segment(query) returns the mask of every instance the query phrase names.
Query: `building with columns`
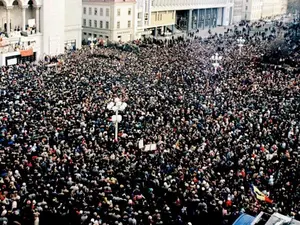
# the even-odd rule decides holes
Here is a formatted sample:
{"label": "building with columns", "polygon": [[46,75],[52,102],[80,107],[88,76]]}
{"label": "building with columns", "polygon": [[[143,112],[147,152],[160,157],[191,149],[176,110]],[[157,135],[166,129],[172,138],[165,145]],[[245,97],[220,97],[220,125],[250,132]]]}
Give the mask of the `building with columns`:
{"label": "building with columns", "polygon": [[82,26],[81,24],[82,0],[0,0],[0,66],[15,64],[26,61],[33,61],[41,59],[45,55],[57,55],[65,52],[65,48],[81,48],[81,32]]}
{"label": "building with columns", "polygon": [[145,0],[83,0],[83,22],[83,37],[85,40],[93,38],[101,38],[116,41],[127,41],[142,38],[140,37],[151,35],[164,35],[171,34],[177,30],[189,31],[199,29],[208,29],[220,25],[228,25],[232,23],[233,17],[233,0]]}

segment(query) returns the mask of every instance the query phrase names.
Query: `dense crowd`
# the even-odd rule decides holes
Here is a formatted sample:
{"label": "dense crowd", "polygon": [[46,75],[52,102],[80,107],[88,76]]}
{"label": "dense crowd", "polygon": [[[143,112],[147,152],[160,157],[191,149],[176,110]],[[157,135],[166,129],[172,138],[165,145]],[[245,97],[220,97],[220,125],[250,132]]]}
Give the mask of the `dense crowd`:
{"label": "dense crowd", "polygon": [[[292,53],[287,59],[298,62],[292,67],[284,63],[286,57],[276,64],[266,64],[261,60],[276,35],[263,39],[260,33],[246,32],[228,31],[226,35],[212,35],[207,39],[192,38],[188,39],[180,38],[154,44],[151,40],[136,53],[110,48],[97,48],[93,50],[79,50],[63,56],[63,64],[58,68],[48,68],[43,64],[24,64],[2,68],[0,76],[0,222],[4,224],[79,225],[114,225],[184,225],[188,224],[219,225],[230,224],[243,212],[255,215],[262,211],[269,213],[277,212],[300,219],[300,186],[299,159],[300,155],[299,114],[300,109],[299,70],[300,54]],[[123,119],[119,125],[118,142],[114,138],[114,125],[111,120],[113,112],[107,109],[107,104],[118,97],[128,105],[125,111],[121,112]],[[250,192],[251,183],[273,200],[273,204],[257,200]],[[217,52],[223,57],[216,74],[210,57]],[[156,144],[156,151],[145,151],[138,146],[141,139],[146,144]],[[236,40],[241,35],[247,40],[240,55]]]}

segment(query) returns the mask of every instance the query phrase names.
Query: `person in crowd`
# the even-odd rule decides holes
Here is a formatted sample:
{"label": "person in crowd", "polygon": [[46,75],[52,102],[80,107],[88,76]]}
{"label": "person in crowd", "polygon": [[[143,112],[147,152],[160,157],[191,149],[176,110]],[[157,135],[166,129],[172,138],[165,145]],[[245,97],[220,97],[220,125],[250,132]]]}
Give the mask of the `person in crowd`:
{"label": "person in crowd", "polygon": [[[261,210],[270,213],[277,212],[300,219],[300,175],[299,171],[300,143],[299,123],[300,99],[299,54],[295,52],[283,57],[280,64],[264,63],[262,58],[273,41],[245,28],[242,32],[228,31],[226,35],[212,35],[205,39],[198,38],[196,33],[194,39],[173,38],[164,43],[148,40],[143,43],[139,53],[127,52],[114,48],[96,48],[93,55],[88,50],[78,50],[62,57],[64,63],[59,69],[47,67],[43,64],[23,64],[1,68],[0,85],[0,224],[43,225],[160,225],[220,225],[231,224],[243,212],[256,216]],[[114,125],[111,120],[113,113],[107,109],[107,104],[118,97],[129,106],[121,114],[123,118],[119,125],[118,142],[114,137]],[[254,185],[272,200],[272,204],[257,199],[251,194],[250,185]],[[211,56],[218,51],[223,58],[215,74],[212,64]],[[156,144],[156,151],[146,151],[138,145],[141,140],[146,144]],[[241,35],[247,40],[240,55],[236,40]],[[282,62],[289,60],[296,62],[294,67]]]}

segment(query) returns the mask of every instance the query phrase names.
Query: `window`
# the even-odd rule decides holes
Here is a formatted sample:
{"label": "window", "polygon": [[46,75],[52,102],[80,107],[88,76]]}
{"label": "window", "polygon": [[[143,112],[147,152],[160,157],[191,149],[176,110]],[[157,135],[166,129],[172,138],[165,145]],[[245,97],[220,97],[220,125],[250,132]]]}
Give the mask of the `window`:
{"label": "window", "polygon": [[92,36],[91,32],[90,34],[89,32],[89,36]]}
{"label": "window", "polygon": [[89,27],[92,27],[92,20],[89,20]]}
{"label": "window", "polygon": [[120,21],[118,21],[117,24],[117,28],[120,29]]}
{"label": "window", "polygon": [[97,28],[97,20],[94,20],[94,27]]}
{"label": "window", "polygon": [[108,18],[109,14],[109,8],[107,8],[106,11],[106,15]]}
{"label": "window", "polygon": [[103,21],[100,21],[100,29],[103,29]]}
{"label": "window", "polygon": [[117,9],[117,16],[120,16],[121,14],[121,10],[119,9]]}
{"label": "window", "polygon": [[86,7],[84,7],[83,10],[83,14],[86,14]]}
{"label": "window", "polygon": [[159,19],[161,22],[162,18],[162,14],[158,15],[161,17]]}
{"label": "window", "polygon": [[95,37],[93,38],[97,38],[97,34],[92,35]]}
{"label": "window", "polygon": [[86,32],[83,33],[86,37],[87,33]]}
{"label": "window", "polygon": [[109,29],[109,23],[110,22],[106,21],[106,29]]}
{"label": "window", "polygon": [[92,9],[93,8],[89,7],[89,15],[92,15]]}
{"label": "window", "polygon": [[98,10],[97,8],[94,8],[94,15],[97,16]]}
{"label": "window", "polygon": [[138,13],[138,19],[141,19],[142,17],[142,13]]}
{"label": "window", "polygon": [[103,8],[100,8],[100,16],[103,16]]}
{"label": "window", "polygon": [[86,26],[86,19],[83,19],[83,26]]}
{"label": "window", "polygon": [[131,28],[131,21],[129,19],[128,24],[128,28]]}
{"label": "window", "polygon": [[131,8],[129,8],[128,10],[128,14],[130,17],[131,13]]}
{"label": "window", "polygon": [[246,6],[245,9],[248,10],[248,6]]}

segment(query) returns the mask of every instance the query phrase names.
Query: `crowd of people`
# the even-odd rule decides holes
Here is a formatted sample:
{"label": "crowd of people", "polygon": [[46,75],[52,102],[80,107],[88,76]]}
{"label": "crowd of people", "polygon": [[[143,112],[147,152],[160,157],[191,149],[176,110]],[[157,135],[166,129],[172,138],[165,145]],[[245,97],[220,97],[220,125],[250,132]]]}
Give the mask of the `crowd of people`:
{"label": "crowd of people", "polygon": [[[63,64],[58,68],[47,68],[44,63],[34,64],[24,64],[0,68],[0,224],[38,225],[100,225],[197,225],[229,225],[243,212],[256,216],[261,210],[270,213],[277,212],[299,219],[300,215],[300,181],[299,164],[300,150],[299,115],[300,107],[299,70],[300,56],[296,51],[276,64],[265,63],[262,59],[268,48],[273,42],[273,38],[261,38],[260,34],[229,32],[225,35],[212,35],[207,39],[174,39],[159,44],[149,41],[137,52],[127,52],[112,48],[95,48],[92,55],[90,50],[79,50],[63,56]],[[121,114],[123,119],[119,124],[118,141],[114,136],[115,125],[111,120],[113,112],[107,109],[107,104],[117,98],[127,103],[127,108]],[[250,185],[254,185],[272,200],[272,204],[257,199],[251,194]],[[211,56],[217,52],[223,57],[216,72],[213,67]],[[236,40],[241,34],[246,41],[241,54]],[[145,145],[156,144],[155,151],[147,151],[140,145],[142,139]],[[284,63],[287,58],[296,62],[296,67]],[[118,57],[96,57],[101,55]]]}

